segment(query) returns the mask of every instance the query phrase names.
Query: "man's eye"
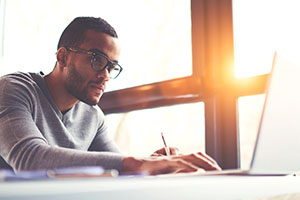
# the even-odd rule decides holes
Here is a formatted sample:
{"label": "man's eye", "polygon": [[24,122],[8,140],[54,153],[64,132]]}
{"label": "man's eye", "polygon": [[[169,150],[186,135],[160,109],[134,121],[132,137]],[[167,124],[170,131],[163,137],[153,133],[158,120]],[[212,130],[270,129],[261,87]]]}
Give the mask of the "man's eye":
{"label": "man's eye", "polygon": [[105,65],[106,63],[106,59],[100,56],[95,56],[94,58],[94,62],[95,62],[99,65]]}
{"label": "man's eye", "polygon": [[114,66],[109,66],[107,69],[109,73],[114,70]]}

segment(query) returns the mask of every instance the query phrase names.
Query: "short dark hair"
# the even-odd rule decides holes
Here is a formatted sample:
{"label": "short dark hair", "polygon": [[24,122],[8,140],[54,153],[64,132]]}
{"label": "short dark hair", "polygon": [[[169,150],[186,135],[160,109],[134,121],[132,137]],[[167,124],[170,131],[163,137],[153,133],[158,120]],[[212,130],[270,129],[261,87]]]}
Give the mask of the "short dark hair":
{"label": "short dark hair", "polygon": [[61,36],[58,45],[57,49],[64,46],[67,47],[75,47],[80,44],[84,41],[84,35],[87,30],[94,30],[96,31],[105,33],[113,37],[118,38],[117,34],[114,28],[107,22],[103,19],[99,17],[100,18],[90,17],[77,17],[66,27]]}

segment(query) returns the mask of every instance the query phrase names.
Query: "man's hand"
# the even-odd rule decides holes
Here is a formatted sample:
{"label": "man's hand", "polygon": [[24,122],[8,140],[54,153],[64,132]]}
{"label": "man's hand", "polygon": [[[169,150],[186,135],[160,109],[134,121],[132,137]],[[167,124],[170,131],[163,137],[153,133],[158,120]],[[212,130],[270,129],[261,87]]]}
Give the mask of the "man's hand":
{"label": "man's hand", "polygon": [[211,170],[222,170],[215,161],[207,155],[202,153],[193,153],[193,154],[173,156],[166,157],[162,156],[146,158],[140,158],[128,157],[124,158],[123,163],[123,173],[145,173],[149,175],[167,174],[171,173],[194,172],[202,170],[202,171]]}
{"label": "man's hand", "polygon": [[203,170],[208,171],[216,170],[221,171],[221,169],[217,163],[216,161],[206,154],[205,154],[201,152],[197,152],[199,153],[194,153],[185,155],[173,156],[174,159],[181,159],[191,164],[199,168],[205,169]]}
{"label": "man's hand", "polygon": [[[166,156],[167,154],[165,150],[165,148],[162,148],[154,152],[151,156]],[[169,147],[170,151],[170,155],[179,155],[179,151],[178,148],[174,147]]]}

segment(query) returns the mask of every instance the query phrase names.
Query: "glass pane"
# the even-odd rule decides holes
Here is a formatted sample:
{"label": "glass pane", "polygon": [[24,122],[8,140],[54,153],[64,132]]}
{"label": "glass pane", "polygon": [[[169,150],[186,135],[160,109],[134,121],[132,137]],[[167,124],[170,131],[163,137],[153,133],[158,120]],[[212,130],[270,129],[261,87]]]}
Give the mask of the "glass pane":
{"label": "glass pane", "polygon": [[129,155],[144,156],[151,155],[154,151],[163,147],[163,144],[161,136],[162,131],[169,146],[178,147],[181,153],[187,153],[205,151],[205,134],[204,111],[204,103],[199,103],[185,104],[158,108],[135,111],[119,114],[110,114],[106,116],[109,127],[109,130],[113,135],[122,152]]}
{"label": "glass pane", "polygon": [[300,30],[298,25],[300,17],[300,1],[296,0],[233,0],[233,19],[234,31],[235,65],[236,66],[235,73],[236,77],[247,77],[255,75],[269,73],[271,69],[274,52],[276,51],[290,60],[294,62],[300,62],[300,58],[299,54],[300,50]]}
{"label": "glass pane", "polygon": [[107,20],[116,30],[120,39],[122,52],[119,61],[124,70],[117,80],[111,82],[108,86],[107,90],[119,89],[144,84],[181,77],[192,75],[191,42],[191,20],[190,1],[182,0],[162,0],[158,1],[146,0],[87,0],[83,1],[59,0],[46,1],[26,0],[14,0],[12,1],[6,1],[5,13],[2,17],[4,34],[2,45],[4,50],[1,60],[2,64],[0,70],[0,74],[4,74],[16,71],[38,71],[42,70],[46,73],[50,72],[53,68],[55,64],[55,56],[56,48],[60,35],[64,29],[72,19],[78,16],[98,16]]}
{"label": "glass pane", "polygon": [[260,120],[263,107],[264,103],[265,96],[264,94],[262,95],[257,95],[253,96],[241,97],[238,100],[239,121],[240,145],[241,164],[241,168],[246,169],[248,169],[250,165],[255,144]]}

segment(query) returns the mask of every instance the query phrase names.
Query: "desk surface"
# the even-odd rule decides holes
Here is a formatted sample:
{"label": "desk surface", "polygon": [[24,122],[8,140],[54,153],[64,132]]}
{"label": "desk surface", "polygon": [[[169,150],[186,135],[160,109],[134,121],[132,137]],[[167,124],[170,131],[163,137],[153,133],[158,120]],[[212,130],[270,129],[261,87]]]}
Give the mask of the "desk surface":
{"label": "desk surface", "polygon": [[260,176],[198,176],[178,177],[129,177],[107,178],[73,179],[33,181],[5,182],[0,183],[0,199],[16,199],[45,200],[49,199],[62,200],[73,199],[71,200],[87,199],[91,200],[98,199],[132,199],[130,200],[139,199],[145,200],[150,199],[185,199],[183,200],[202,199],[259,199],[267,197],[277,197],[276,200],[282,195],[292,195],[300,197],[300,177],[296,177],[290,176],[286,177]]}

